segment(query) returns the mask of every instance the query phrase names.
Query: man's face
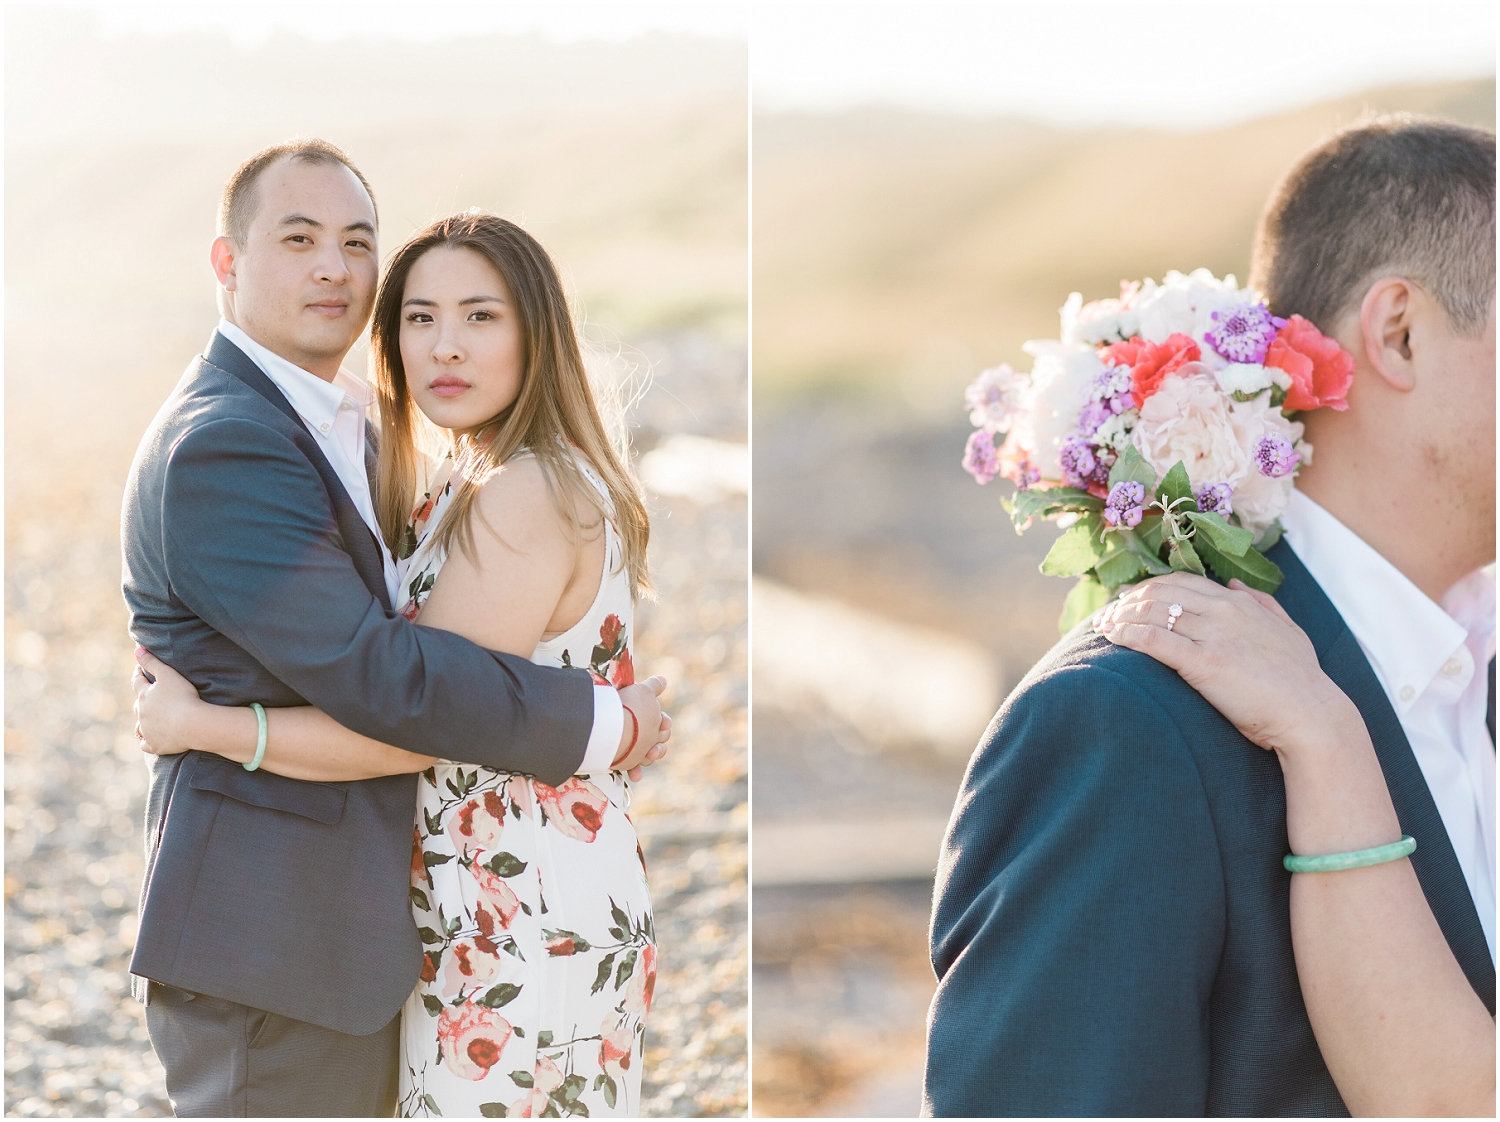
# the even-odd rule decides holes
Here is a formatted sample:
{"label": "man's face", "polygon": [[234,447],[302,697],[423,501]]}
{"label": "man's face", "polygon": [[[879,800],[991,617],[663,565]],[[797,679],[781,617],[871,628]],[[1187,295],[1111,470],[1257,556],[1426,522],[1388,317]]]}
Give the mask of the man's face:
{"label": "man's face", "polygon": [[286,158],[265,169],[253,187],[255,209],[244,246],[229,243],[232,259],[221,277],[227,296],[229,318],[259,343],[302,368],[329,379],[365,327],[373,305],[378,269],[374,205],[355,175],[342,165],[305,162]]}
{"label": "man's face", "polygon": [[1495,370],[1496,350],[1495,319],[1493,305],[1487,326],[1475,336],[1460,335],[1443,316],[1434,315],[1425,363],[1428,385],[1433,391],[1425,395],[1423,459],[1433,470],[1434,485],[1454,488],[1464,499],[1474,519],[1484,524],[1477,532],[1491,542],[1494,536],[1496,459],[1495,428]]}

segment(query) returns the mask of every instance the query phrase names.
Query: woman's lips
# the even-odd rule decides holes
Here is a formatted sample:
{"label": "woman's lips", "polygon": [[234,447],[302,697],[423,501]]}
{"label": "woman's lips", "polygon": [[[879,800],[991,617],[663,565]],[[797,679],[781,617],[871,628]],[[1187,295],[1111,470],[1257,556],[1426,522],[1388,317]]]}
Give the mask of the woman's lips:
{"label": "woman's lips", "polygon": [[440,397],[456,397],[471,387],[471,384],[459,378],[452,376],[442,376],[429,383],[429,391]]}

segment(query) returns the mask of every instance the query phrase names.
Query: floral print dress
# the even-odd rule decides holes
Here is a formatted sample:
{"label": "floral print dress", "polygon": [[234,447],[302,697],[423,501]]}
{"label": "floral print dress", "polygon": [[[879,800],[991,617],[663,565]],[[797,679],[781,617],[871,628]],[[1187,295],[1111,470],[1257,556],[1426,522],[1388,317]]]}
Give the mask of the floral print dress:
{"label": "floral print dress", "polygon": [[[420,982],[402,1010],[401,1116],[548,1117],[638,1114],[645,1015],[651,1006],[656,974],[655,936],[642,853],[628,815],[628,781],[618,772],[577,774],[556,788],[520,774],[442,761],[419,778],[410,896],[425,954]],[[589,668],[597,682],[624,685],[634,680],[630,646],[633,605],[618,536],[606,521],[606,559],[596,600],[578,624],[536,646],[534,663]],[[417,509],[406,541],[411,551],[402,577],[409,594],[401,613],[412,619],[427,598],[445,558],[431,536],[451,495],[451,486],[441,482]],[[595,472],[580,460],[587,479],[608,498]]]}

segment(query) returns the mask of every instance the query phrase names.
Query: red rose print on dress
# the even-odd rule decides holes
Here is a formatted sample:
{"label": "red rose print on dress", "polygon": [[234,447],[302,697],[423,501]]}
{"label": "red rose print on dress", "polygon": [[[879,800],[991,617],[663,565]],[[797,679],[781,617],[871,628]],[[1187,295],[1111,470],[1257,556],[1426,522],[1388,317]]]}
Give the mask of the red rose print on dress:
{"label": "red rose print on dress", "polygon": [[414,888],[423,889],[432,887],[430,876],[424,862],[421,836],[419,831],[415,826],[413,832],[414,837],[413,850],[411,864],[411,883]]}
{"label": "red rose print on dress", "polygon": [[520,909],[521,901],[505,880],[475,861],[469,869],[484,898],[475,907],[481,909],[487,904],[501,927],[508,928]]}
{"label": "red rose print on dress", "polygon": [[464,857],[480,851],[492,851],[498,849],[506,812],[503,801],[496,791],[491,790],[469,800],[453,812],[448,824],[447,832],[458,855]]}
{"label": "red rose print on dress", "polygon": [[498,1062],[512,1034],[512,1025],[493,1010],[466,1003],[456,1008],[446,1007],[438,1016],[437,1035],[444,1064],[458,1077],[475,1081],[482,1080]]}
{"label": "red rose print on dress", "polygon": [[485,986],[499,975],[501,966],[498,947],[483,935],[473,938],[456,941],[444,954],[444,962],[442,990],[445,1001],[454,999],[461,993]]}
{"label": "red rose print on dress", "polygon": [[623,1080],[625,1071],[630,1067],[632,1050],[634,1041],[634,1034],[629,1025],[616,1025],[614,1015],[606,1016],[601,1028],[600,1065],[608,1076],[617,1081]]}
{"label": "red rose print on dress", "polygon": [[593,783],[574,776],[555,789],[536,781],[534,788],[538,801],[546,812],[549,822],[568,837],[587,843],[593,843],[603,823],[603,815],[610,803],[606,795]]}
{"label": "red rose print on dress", "polygon": [[610,614],[601,626],[600,635],[601,645],[612,651],[623,629],[623,623],[618,615]]}
{"label": "red rose print on dress", "polygon": [[629,649],[625,648],[614,661],[610,681],[617,689],[634,683],[633,661]]}
{"label": "red rose print on dress", "polygon": [[624,1005],[627,1012],[642,1016],[649,1012],[654,993],[657,970],[657,951],[654,944],[646,943],[641,947],[639,957],[627,984]]}

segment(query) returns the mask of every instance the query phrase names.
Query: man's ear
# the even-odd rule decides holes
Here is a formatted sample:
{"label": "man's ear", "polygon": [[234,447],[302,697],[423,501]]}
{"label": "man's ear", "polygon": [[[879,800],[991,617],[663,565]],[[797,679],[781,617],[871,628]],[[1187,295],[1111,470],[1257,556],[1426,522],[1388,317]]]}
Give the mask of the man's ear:
{"label": "man's ear", "polygon": [[210,262],[220,286],[230,292],[235,291],[237,284],[235,269],[235,261],[237,251],[232,240],[222,235],[215,238],[210,249]]}
{"label": "man's ear", "polygon": [[1407,393],[1415,387],[1416,377],[1411,348],[1411,332],[1418,295],[1415,285],[1404,277],[1389,276],[1377,280],[1367,291],[1360,309],[1360,326],[1364,348],[1370,365],[1392,388]]}

